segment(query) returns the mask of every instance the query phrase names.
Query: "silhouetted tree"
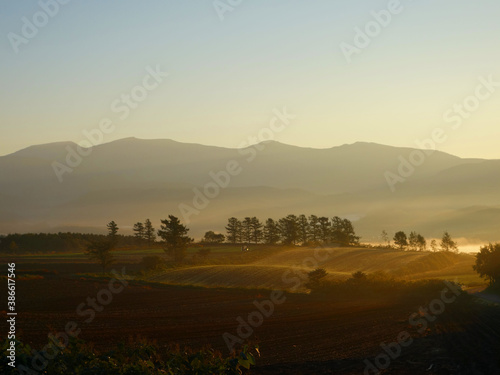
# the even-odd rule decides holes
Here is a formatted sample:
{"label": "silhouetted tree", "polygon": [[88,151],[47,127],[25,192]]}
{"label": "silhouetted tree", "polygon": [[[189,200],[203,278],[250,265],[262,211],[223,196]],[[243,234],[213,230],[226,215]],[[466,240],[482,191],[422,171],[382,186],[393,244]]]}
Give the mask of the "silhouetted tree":
{"label": "silhouetted tree", "polygon": [[418,246],[417,239],[418,239],[417,234],[415,231],[412,231],[408,237],[408,244],[409,250],[414,251],[416,251]]}
{"label": "silhouetted tree", "polygon": [[114,221],[112,221],[107,224],[108,234],[108,238],[111,243],[112,249],[116,247],[118,243],[118,236],[117,234],[119,229],[117,225]]}
{"label": "silhouetted tree", "polygon": [[397,231],[399,232],[395,233],[393,240],[394,240],[395,245],[399,247],[400,250],[404,250],[408,245],[407,235],[402,231]]}
{"label": "silhouetted tree", "polygon": [[141,240],[144,239],[145,231],[144,224],[141,222],[136,222],[133,227],[134,235],[137,239]]}
{"label": "silhouetted tree", "polygon": [[263,234],[262,230],[263,226],[259,219],[256,217],[252,217],[250,223],[250,228],[251,238],[252,242],[256,244],[261,242]]}
{"label": "silhouetted tree", "polygon": [[97,263],[101,265],[104,274],[106,267],[112,264],[114,260],[114,258],[111,252],[115,245],[114,239],[108,236],[108,238],[100,240],[95,240],[90,242],[87,247],[85,251],[89,258],[96,261]]}
{"label": "silhouetted tree", "polygon": [[475,264],[473,268],[481,277],[485,277],[489,279],[490,285],[497,284],[500,280],[500,243],[491,244],[491,243],[480,248],[480,252],[476,254],[476,260]]}
{"label": "silhouetted tree", "polygon": [[457,242],[453,241],[449,233],[446,230],[443,235],[440,245],[442,251],[446,251],[447,252],[449,251],[458,252]]}
{"label": "silhouetted tree", "polygon": [[271,245],[273,245],[277,244],[280,240],[280,232],[277,224],[272,218],[268,218],[263,229],[263,235],[264,243]]}
{"label": "silhouetted tree", "polygon": [[308,273],[308,280],[306,284],[304,285],[309,289],[314,290],[320,288],[323,282],[323,280],[327,275],[327,271],[322,268],[318,268]]}
{"label": "silhouetted tree", "polygon": [[387,244],[387,247],[390,247],[390,241],[389,236],[386,230],[382,230],[381,235],[381,239],[384,244]]}
{"label": "silhouetted tree", "polygon": [[107,224],[108,231],[108,235],[113,238],[115,238],[117,235],[119,229],[117,225],[114,221],[112,221]]}
{"label": "silhouetted tree", "polygon": [[248,243],[252,242],[251,241],[252,236],[251,229],[251,218],[249,217],[245,217],[241,223],[241,231],[243,242]]}
{"label": "silhouetted tree", "polygon": [[176,262],[181,262],[185,257],[186,251],[189,245],[194,240],[187,236],[189,229],[185,225],[181,224],[178,218],[172,215],[168,215],[169,219],[161,220],[161,228],[158,232],[158,236],[164,241],[164,250],[168,255],[173,257]]}
{"label": "silhouetted tree", "polygon": [[315,215],[310,215],[309,218],[309,240],[314,244],[318,244],[321,240],[321,231],[320,227],[319,218]]}
{"label": "silhouetted tree", "polygon": [[351,277],[355,280],[367,280],[367,274],[361,271],[357,271],[357,272],[352,273]]}
{"label": "silhouetted tree", "polygon": [[299,240],[303,245],[307,243],[309,238],[309,231],[310,233],[309,223],[307,217],[303,214],[301,214],[298,218],[297,222],[298,228],[298,238]]}
{"label": "silhouetted tree", "polygon": [[437,243],[435,239],[433,239],[430,244],[431,249],[433,252],[437,252],[438,250],[438,248]]}
{"label": "silhouetted tree", "polygon": [[359,237],[355,235],[354,228],[350,220],[341,218],[337,216],[332,218],[331,231],[331,239],[333,243],[337,243],[346,246],[359,244]]}
{"label": "silhouetted tree", "polygon": [[427,242],[425,238],[420,234],[418,234],[417,237],[417,247],[418,251],[426,251],[427,249]]}
{"label": "silhouetted tree", "polygon": [[148,245],[150,246],[155,242],[156,238],[155,228],[153,227],[151,222],[150,219],[146,219],[146,220],[144,224],[144,238],[148,241]]}
{"label": "silhouetted tree", "polygon": [[298,240],[298,224],[296,215],[292,214],[278,220],[278,225],[280,232],[282,242],[286,245],[296,244]]}
{"label": "silhouetted tree", "polygon": [[232,217],[228,219],[228,223],[226,227],[225,228],[227,232],[227,236],[226,237],[228,242],[234,244],[241,242],[241,223],[237,218],[233,217]]}
{"label": "silhouetted tree", "polygon": [[328,218],[326,217],[319,217],[318,220],[318,225],[319,239],[323,244],[328,243],[331,233],[331,224]]}
{"label": "silhouetted tree", "polygon": [[205,234],[203,240],[202,238],[202,242],[210,244],[219,244],[224,242],[225,238],[226,237],[222,234],[216,234],[215,232],[211,231],[207,231]]}

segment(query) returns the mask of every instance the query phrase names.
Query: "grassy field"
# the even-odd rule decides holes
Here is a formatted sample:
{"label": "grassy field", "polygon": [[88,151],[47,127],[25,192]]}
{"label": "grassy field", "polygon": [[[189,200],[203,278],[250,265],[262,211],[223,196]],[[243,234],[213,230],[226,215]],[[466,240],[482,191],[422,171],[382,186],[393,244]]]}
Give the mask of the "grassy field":
{"label": "grassy field", "polygon": [[260,253],[257,260],[251,261],[244,265],[226,264],[204,265],[178,269],[167,270],[151,277],[153,281],[171,284],[192,285],[217,287],[270,288],[285,289],[289,290],[297,284],[296,278],[304,279],[304,274],[318,267],[326,269],[328,273],[328,279],[344,280],[350,277],[353,272],[362,271],[368,274],[378,272],[384,272],[392,276],[406,280],[416,280],[433,278],[450,280],[472,286],[483,285],[484,281],[473,271],[474,256],[467,254],[452,254],[421,252],[402,252],[390,249],[354,248],[333,248],[316,250],[309,248],[292,248],[274,252],[268,255]]}
{"label": "grassy field", "polygon": [[[241,246],[223,245],[212,246],[194,246],[187,249],[186,263],[181,266],[169,266],[155,272],[149,272],[140,276],[151,281],[175,285],[189,285],[209,287],[224,287],[282,289],[289,290],[298,283],[297,278],[304,282],[306,273],[318,267],[326,269],[329,280],[344,280],[350,277],[352,273],[359,271],[367,273],[383,272],[402,280],[416,280],[434,278],[452,280],[472,287],[486,284],[472,269],[475,259],[474,255],[466,254],[420,252],[403,252],[392,249],[376,248],[323,248],[277,247],[254,244],[249,252],[241,252]],[[21,255],[14,258],[27,270],[45,269],[63,273],[99,273],[99,266],[90,262],[84,252],[74,253]],[[116,266],[127,266],[131,273],[141,271],[141,260],[147,256],[157,256],[168,259],[161,247],[151,249],[131,249],[114,251]],[[198,257],[197,252],[202,248],[210,248],[210,256],[203,258]]]}

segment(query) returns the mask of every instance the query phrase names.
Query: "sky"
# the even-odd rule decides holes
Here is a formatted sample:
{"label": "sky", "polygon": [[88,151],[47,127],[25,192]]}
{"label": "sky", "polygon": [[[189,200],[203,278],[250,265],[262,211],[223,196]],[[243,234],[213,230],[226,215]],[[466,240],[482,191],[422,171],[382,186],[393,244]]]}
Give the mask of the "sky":
{"label": "sky", "polygon": [[[325,148],[360,141],[415,148],[418,141],[431,139],[436,129],[441,129],[446,138],[435,142],[438,149],[463,157],[500,158],[500,114],[497,109],[500,100],[500,56],[500,2],[496,0],[400,0],[316,1],[280,0],[201,0],[195,1],[67,0],[15,1],[2,0],[0,6],[0,155],[8,154],[31,145],[62,141],[83,142],[89,133],[96,134],[102,121],[111,120],[112,126],[95,139],[96,143],[131,137],[148,139],[159,138],[227,147],[240,147],[250,136],[260,141],[261,130],[269,127],[277,109],[295,115],[284,130],[271,133],[274,140],[304,147]],[[151,70],[163,71],[158,81],[152,81]]]}

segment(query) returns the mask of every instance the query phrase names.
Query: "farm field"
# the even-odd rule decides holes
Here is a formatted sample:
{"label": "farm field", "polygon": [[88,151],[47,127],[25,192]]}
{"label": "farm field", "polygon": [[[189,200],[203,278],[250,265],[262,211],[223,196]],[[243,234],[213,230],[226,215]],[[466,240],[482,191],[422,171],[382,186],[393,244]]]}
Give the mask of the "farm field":
{"label": "farm field", "polygon": [[[380,353],[380,343],[394,341],[400,332],[407,330],[414,336],[415,344],[390,366],[394,374],[419,374],[436,362],[431,349],[439,350],[446,360],[441,362],[442,366],[457,366],[460,360],[449,350],[452,343],[454,351],[469,348],[464,327],[481,322],[480,336],[473,334],[476,341],[489,340],[498,345],[498,328],[498,315],[484,315],[482,311],[472,319],[468,314],[462,315],[454,310],[450,325],[437,326],[422,336],[408,322],[408,316],[429,302],[429,297],[402,298],[393,294],[341,300],[321,298],[305,294],[287,293],[283,303],[275,306],[274,313],[263,321],[262,325],[254,329],[248,341],[259,344],[261,355],[252,374],[288,373],[293,374],[362,374],[365,359],[374,357]],[[153,284],[130,280],[129,285],[87,323],[89,316],[78,311],[78,306],[109,286],[105,280],[47,275],[40,279],[20,279],[17,290],[23,295],[18,307],[19,315],[18,326],[20,339],[38,348],[46,343],[48,333],[62,332],[68,321],[76,322],[81,332],[78,337],[103,350],[110,350],[114,345],[141,337],[155,341],[160,347],[175,343],[196,348],[209,345],[227,355],[228,351],[223,338],[224,332],[235,334],[239,324],[237,318],[247,319],[248,314],[256,310],[253,302],[269,299],[269,290],[183,287]],[[455,335],[459,340],[452,340],[449,336]]]}
{"label": "farm field", "polygon": [[[473,270],[474,256],[469,254],[452,254],[424,252],[405,252],[392,249],[368,248],[318,248],[253,246],[250,252],[241,252],[241,246],[218,245],[210,247],[210,255],[202,259],[197,258],[197,253],[202,246],[190,247],[187,252],[187,264],[180,267],[170,267],[143,277],[147,280],[166,284],[217,287],[257,288],[292,290],[297,283],[296,278],[304,279],[307,272],[318,267],[324,268],[328,273],[327,280],[347,280],[353,272],[361,271],[366,273],[385,272],[400,279],[413,280],[436,278],[455,281],[468,286],[479,286],[485,283]],[[41,255],[37,254],[20,256],[16,258],[23,271],[43,269],[65,274],[78,273],[100,273],[99,266],[89,261],[84,252]],[[115,250],[116,267],[126,267],[131,272],[141,271],[141,258],[148,256],[164,257],[164,251],[160,248],[140,250]]]}
{"label": "farm field", "polygon": [[152,276],[149,280],[171,284],[185,285],[235,287],[274,288],[292,290],[297,283],[296,278],[317,267],[324,268],[328,273],[327,279],[334,280],[347,280],[353,272],[361,271],[367,273],[384,272],[401,279],[410,280],[428,279],[432,278],[445,279],[472,286],[483,285],[484,281],[473,271],[472,267],[475,257],[469,254],[451,254],[420,252],[403,252],[390,249],[356,248],[332,248],[322,249],[300,248],[282,250],[243,265],[226,264],[222,265],[206,265],[170,270]]}
{"label": "farm field", "polygon": [[[17,290],[24,297],[19,300],[18,311],[22,312],[18,325],[21,340],[35,347],[44,346],[48,333],[62,331],[66,322],[75,321],[81,329],[80,338],[102,350],[108,350],[117,344],[142,337],[165,347],[173,343],[198,348],[209,345],[227,355],[229,351],[223,337],[226,332],[236,335],[239,324],[238,318],[246,319],[256,308],[254,303],[269,299],[273,289],[286,291],[284,303],[274,306],[273,313],[254,329],[248,339],[250,343],[259,344],[261,355],[252,374],[308,374],[325,373],[362,374],[365,359],[375,357],[380,351],[381,342],[393,342],[401,331],[411,329],[416,343],[390,365],[395,374],[419,374],[433,364],[429,346],[440,346],[439,350],[446,352],[451,344],[447,335],[456,335],[457,323],[463,324],[466,333],[470,324],[480,324],[482,310],[474,317],[457,314],[450,326],[438,326],[422,335],[409,325],[409,316],[438,295],[406,295],[386,293],[343,297],[308,295],[299,276],[318,266],[327,270],[329,280],[346,280],[356,271],[387,274],[405,280],[416,280],[432,278],[454,280],[479,290],[484,283],[472,270],[473,256],[466,254],[449,254],[421,252],[401,252],[390,249],[358,248],[332,248],[316,250],[312,248],[256,247],[251,251],[242,253],[240,247],[221,246],[212,250],[208,259],[196,259],[197,247],[189,248],[187,265],[144,273],[140,261],[145,256],[162,256],[162,249],[116,251],[114,269],[126,271],[128,286],[88,322],[89,314],[79,306],[107,286],[110,275],[102,275],[96,265],[89,262],[83,253],[39,255],[27,255],[16,257],[19,275]],[[482,325],[480,340],[495,340]],[[495,327],[499,323],[494,315],[489,314],[490,326]],[[456,346],[465,339],[460,335],[460,341],[450,341]],[[446,361],[458,364],[459,358]],[[292,288],[300,280],[300,288]],[[423,354],[423,359],[414,361]]]}

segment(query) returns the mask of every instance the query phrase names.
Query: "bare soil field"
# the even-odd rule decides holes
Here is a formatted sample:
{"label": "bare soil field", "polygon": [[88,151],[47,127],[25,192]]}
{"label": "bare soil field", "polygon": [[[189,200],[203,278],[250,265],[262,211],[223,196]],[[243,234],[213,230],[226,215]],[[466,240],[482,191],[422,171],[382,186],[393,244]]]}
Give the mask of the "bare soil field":
{"label": "bare soil field", "polygon": [[[113,268],[119,270],[126,266],[126,273],[135,277],[121,292],[114,294],[108,304],[90,305],[102,290],[108,289],[109,276],[100,276],[100,268],[80,253],[19,256],[15,259],[19,276],[16,286],[19,338],[37,349],[46,344],[48,334],[62,332],[68,322],[75,322],[80,330],[78,337],[103,350],[112,349],[115,345],[142,337],[154,341],[161,346],[176,344],[197,349],[208,345],[227,355],[229,351],[223,337],[226,332],[236,336],[241,320],[248,323],[249,315],[257,310],[255,304],[269,299],[273,289],[285,290],[291,286],[282,279],[285,273],[311,270],[303,262],[314,253],[311,248],[259,248],[244,254],[238,248],[222,246],[217,248],[205,264],[193,262],[184,266],[137,278],[142,256],[163,254],[160,248],[147,251],[118,251]],[[409,316],[440,295],[400,295],[385,293],[360,297],[293,293],[286,292],[284,303],[274,305],[273,312],[254,327],[245,342],[259,345],[261,356],[250,374],[363,374],[367,359],[373,362],[382,351],[381,343],[393,343],[401,332],[408,331],[413,339],[412,345],[404,349],[381,374],[500,374],[497,358],[500,358],[500,312],[494,300],[483,299],[452,304],[424,333],[409,323]],[[330,278],[347,279],[353,271],[386,272],[408,279],[441,278],[470,281],[471,286],[478,285],[480,280],[471,269],[473,256],[464,255],[400,252],[392,250],[358,248],[338,249],[331,250],[328,258],[317,264],[328,271]],[[0,298],[6,298],[6,289],[2,289]],[[194,255],[198,249],[191,249],[189,254]]]}
{"label": "bare soil field", "polygon": [[[274,313],[255,328],[248,340],[259,344],[262,355],[251,374],[363,374],[365,358],[373,358],[381,352],[380,343],[395,341],[400,331],[408,330],[416,340],[411,347],[405,349],[384,373],[393,374],[496,374],[495,369],[500,347],[499,313],[495,307],[481,305],[467,313],[455,308],[441,318],[432,330],[420,336],[408,322],[409,315],[429,303],[429,299],[382,297],[335,301],[312,295],[286,294],[286,300],[275,308]],[[156,341],[160,345],[176,343],[197,348],[207,344],[225,353],[229,352],[222,337],[225,331],[235,335],[239,316],[247,320],[248,314],[256,310],[252,302],[268,299],[270,292],[265,290],[226,289],[149,285],[133,281],[106,306],[95,314],[95,318],[87,323],[89,316],[76,312],[82,302],[88,310],[87,297],[96,297],[100,290],[108,288],[108,284],[102,280],[47,275],[40,279],[19,280],[17,288],[20,298],[18,304],[18,331],[23,341],[39,346],[47,343],[47,333],[63,331],[67,322],[74,321],[81,330],[80,338],[94,343],[97,348],[108,349],[118,343],[141,337]],[[465,357],[469,364],[461,364]],[[479,372],[466,372],[474,368]]]}

